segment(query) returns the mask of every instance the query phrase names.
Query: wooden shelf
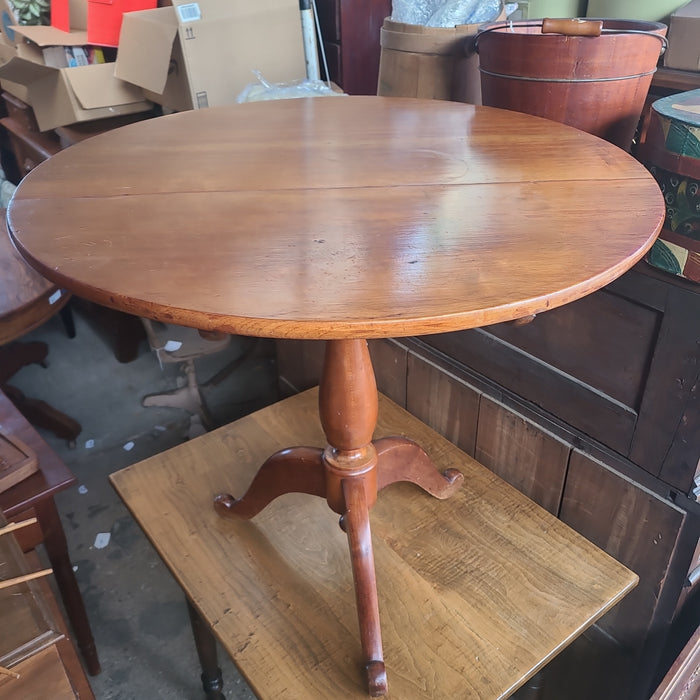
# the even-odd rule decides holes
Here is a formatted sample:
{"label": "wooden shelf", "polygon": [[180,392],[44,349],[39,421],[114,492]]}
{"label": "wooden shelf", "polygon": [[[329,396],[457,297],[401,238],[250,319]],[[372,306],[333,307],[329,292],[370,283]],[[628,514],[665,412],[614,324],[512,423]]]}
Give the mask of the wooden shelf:
{"label": "wooden shelf", "polygon": [[700,72],[677,70],[663,67],[658,68],[652,80],[652,91],[656,89],[662,89],[674,92],[682,92],[695,89],[700,88]]}

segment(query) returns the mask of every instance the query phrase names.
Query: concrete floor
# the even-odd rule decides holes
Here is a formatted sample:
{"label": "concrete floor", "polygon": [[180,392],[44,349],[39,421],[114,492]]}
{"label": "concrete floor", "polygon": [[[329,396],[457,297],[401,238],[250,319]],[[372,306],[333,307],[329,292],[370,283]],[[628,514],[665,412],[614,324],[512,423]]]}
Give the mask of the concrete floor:
{"label": "concrete floor", "polygon": [[[90,681],[97,700],[177,700],[203,698],[197,660],[184,599],[176,583],[109,484],[107,475],[188,439],[189,415],[181,409],[140,406],[143,395],[170,390],[185,380],[179,366],[165,365],[163,370],[144,340],[136,360],[121,365],[89,319],[74,311],[77,335],[70,340],[58,316],[22,339],[49,343],[49,367],[29,366],[21,369],[10,382],[30,397],[43,399],[80,422],[83,429],[74,447],[42,429],[41,434],[77,476],[77,484],[56,498],[95,638],[103,671]],[[220,385],[205,390],[206,401],[220,425],[276,400],[277,384],[272,345],[262,340],[257,352]],[[197,360],[197,372],[204,381],[245,349],[249,339],[235,339],[231,347],[219,355]],[[223,651],[219,651],[227,698],[249,700],[255,698]]]}

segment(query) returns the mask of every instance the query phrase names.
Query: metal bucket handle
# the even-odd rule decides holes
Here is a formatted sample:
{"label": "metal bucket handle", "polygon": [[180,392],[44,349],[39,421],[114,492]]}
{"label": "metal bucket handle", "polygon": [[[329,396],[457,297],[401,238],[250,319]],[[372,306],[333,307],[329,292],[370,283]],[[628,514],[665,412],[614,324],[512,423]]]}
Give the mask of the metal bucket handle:
{"label": "metal bucket handle", "polygon": [[[661,41],[660,55],[663,55],[668,45],[668,41],[666,37],[651,31],[628,29],[603,29],[603,20],[574,18],[568,19],[553,19],[545,18],[540,22],[526,23],[517,23],[519,27],[540,27],[543,34],[559,34],[567,36],[600,37],[602,33],[623,34],[639,34],[653,36]],[[470,50],[478,54],[478,39],[481,34],[503,28],[513,27],[513,21],[507,21],[482,28],[474,38]]]}

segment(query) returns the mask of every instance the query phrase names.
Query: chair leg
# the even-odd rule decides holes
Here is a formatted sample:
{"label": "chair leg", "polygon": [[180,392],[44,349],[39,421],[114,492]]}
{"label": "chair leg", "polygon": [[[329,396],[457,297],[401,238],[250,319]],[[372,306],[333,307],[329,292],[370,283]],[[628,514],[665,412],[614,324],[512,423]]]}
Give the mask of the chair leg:
{"label": "chair leg", "polygon": [[21,342],[17,341],[6,346],[0,347],[0,385],[6,382],[23,367],[32,364],[38,364],[43,367],[47,367],[47,357],[49,350],[47,343],[37,341],[27,342]]}
{"label": "chair leg", "polygon": [[8,384],[0,384],[0,388],[15,406],[33,426],[51,431],[57,436],[68,441],[70,446],[74,447],[78,436],[82,430],[82,426],[76,420],[56,409],[44,401],[27,397],[17,388]]}
{"label": "chair leg", "polygon": [[67,335],[69,339],[75,338],[76,334],[75,323],[74,317],[72,311],[71,300],[59,312]]}
{"label": "chair leg", "polygon": [[186,385],[174,391],[162,394],[151,394],[143,398],[142,405],[146,407],[151,407],[155,406],[180,408],[199,416],[203,426],[207,429],[214,428],[214,422],[207,408],[199,387],[197,379],[194,360],[190,359],[184,362],[184,369],[187,380]]}

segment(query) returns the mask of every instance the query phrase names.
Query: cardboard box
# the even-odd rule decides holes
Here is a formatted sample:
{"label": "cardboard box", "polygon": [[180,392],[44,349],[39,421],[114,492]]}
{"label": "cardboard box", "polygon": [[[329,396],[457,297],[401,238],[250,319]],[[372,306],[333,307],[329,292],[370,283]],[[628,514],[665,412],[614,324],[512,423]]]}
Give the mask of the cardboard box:
{"label": "cardboard box", "polygon": [[173,5],[124,15],[118,50],[115,76],[143,88],[148,99],[176,111],[235,103],[237,97],[248,84],[256,81],[253,70],[258,70],[269,83],[281,83],[306,78],[306,71],[298,0],[257,0],[250,2],[239,0],[173,0]]}
{"label": "cardboard box", "polygon": [[50,67],[45,64],[43,50],[52,46],[82,46],[88,44],[85,30],[66,33],[49,26],[14,26],[15,34],[29,41],[19,41],[15,47],[0,44],[0,78],[27,87],[27,101],[34,109],[39,127],[42,131],[73,123],[145,111],[153,107],[139,88],[116,78],[114,74],[114,62],[65,68]]}
{"label": "cardboard box", "polygon": [[87,29],[88,43],[93,45],[117,47],[123,13],[133,11],[155,8],[158,0],[51,0],[51,26],[66,32],[78,29]]}
{"label": "cardboard box", "polygon": [[88,39],[91,44],[107,46],[117,46],[119,42],[120,31],[124,13],[155,8],[158,0],[88,0],[87,27]]}
{"label": "cardboard box", "polygon": [[668,36],[669,45],[664,55],[664,65],[669,68],[694,71],[700,71],[700,0],[692,0],[671,14],[669,25]]}
{"label": "cardboard box", "polygon": [[0,89],[19,99],[25,103],[31,106],[28,88],[26,85],[8,80],[0,79]]}
{"label": "cardboard box", "polygon": [[87,30],[87,17],[88,7],[87,0],[51,0],[51,26],[66,32],[73,30]]}

